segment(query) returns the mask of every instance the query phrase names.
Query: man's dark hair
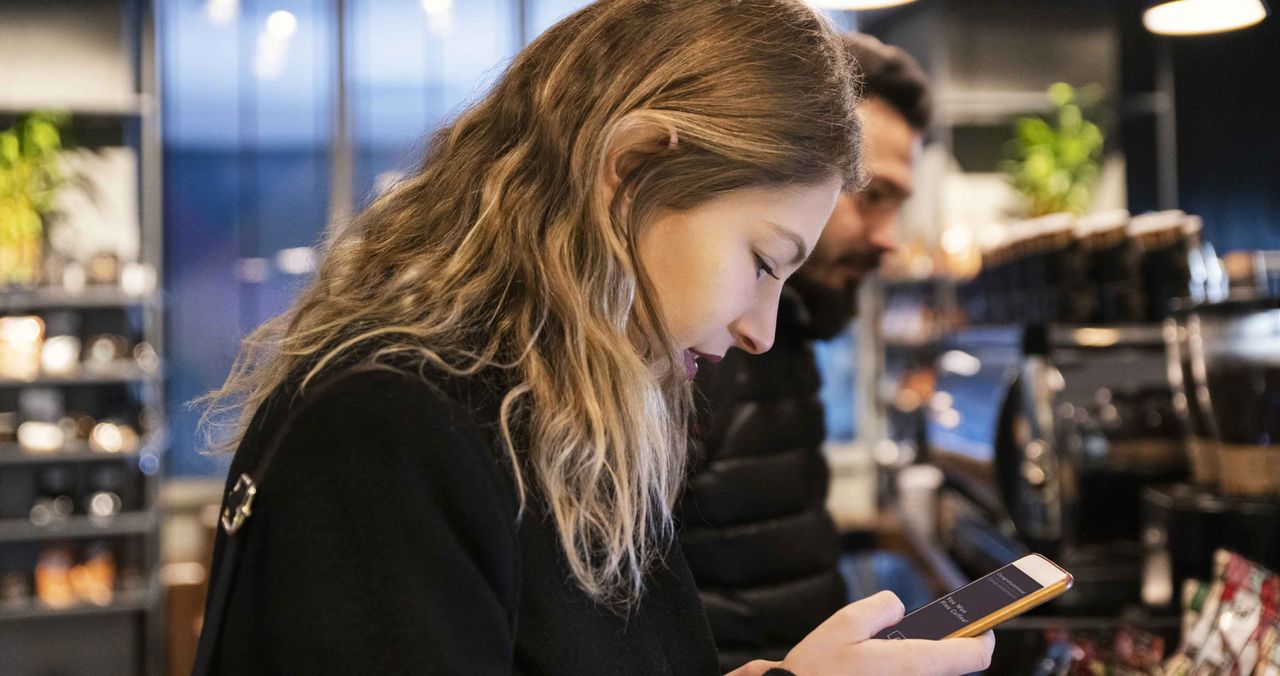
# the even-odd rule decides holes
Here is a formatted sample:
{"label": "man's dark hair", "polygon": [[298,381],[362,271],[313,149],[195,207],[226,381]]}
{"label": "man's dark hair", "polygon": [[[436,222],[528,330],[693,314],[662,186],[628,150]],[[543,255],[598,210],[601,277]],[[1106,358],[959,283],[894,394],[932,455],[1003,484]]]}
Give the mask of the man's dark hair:
{"label": "man's dark hair", "polygon": [[905,118],[909,125],[918,131],[926,130],[933,110],[927,76],[917,61],[902,49],[885,44],[873,36],[860,33],[851,33],[843,36],[846,53],[858,64],[863,98],[880,98]]}

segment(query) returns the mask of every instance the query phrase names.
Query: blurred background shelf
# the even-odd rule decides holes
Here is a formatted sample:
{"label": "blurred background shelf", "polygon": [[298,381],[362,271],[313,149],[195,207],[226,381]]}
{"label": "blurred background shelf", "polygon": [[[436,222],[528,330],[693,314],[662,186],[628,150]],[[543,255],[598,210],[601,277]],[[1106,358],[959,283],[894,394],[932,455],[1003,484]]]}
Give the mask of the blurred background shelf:
{"label": "blurred background shelf", "polygon": [[6,92],[0,95],[0,115],[20,115],[36,110],[57,110],[67,112],[73,116],[96,117],[139,117],[151,113],[155,108],[151,97],[143,94],[97,99],[56,96],[52,97],[25,97]]}
{"label": "blurred background shelf", "polygon": [[16,443],[0,443],[0,466],[11,465],[44,465],[70,463],[119,461],[120,462],[135,462],[142,456],[142,451],[115,453],[108,453],[91,450],[86,442],[67,445],[58,451],[48,452],[31,452],[24,450]]}
{"label": "blurred background shelf", "polygon": [[82,291],[74,293],[59,289],[0,289],[0,314],[12,314],[44,310],[116,308],[143,307],[155,304],[158,300],[157,294],[137,295],[129,294],[118,288],[89,288]]}
{"label": "blurred background shelf", "polygon": [[21,518],[0,520],[0,543],[24,542],[48,540],[98,538],[143,535],[153,532],[158,524],[158,513],[153,510],[134,512],[124,512],[111,517],[72,516],[61,523],[47,526],[37,526],[28,519]]}
{"label": "blurred background shelf", "polygon": [[146,612],[154,606],[160,594],[158,587],[153,585],[151,589],[114,593],[112,602],[102,606],[86,603],[82,603],[66,607],[52,607],[37,601],[31,601],[24,605],[12,608],[0,608],[0,623],[13,622],[25,622],[48,619],[82,618],[87,617],[92,618]]}
{"label": "blurred background shelf", "polygon": [[1051,327],[1051,339],[1054,345],[1058,347],[1098,348],[1119,347],[1164,347],[1163,326],[1157,322],[1148,324],[1126,324],[1089,326],[1071,325],[1055,325]]}
{"label": "blurred background shelf", "polygon": [[146,370],[135,364],[125,364],[98,372],[82,373],[68,376],[42,375],[30,380],[11,378],[0,378],[0,387],[22,387],[58,385],[69,386],[113,384],[126,384],[136,382],[159,381],[163,378],[162,369]]}

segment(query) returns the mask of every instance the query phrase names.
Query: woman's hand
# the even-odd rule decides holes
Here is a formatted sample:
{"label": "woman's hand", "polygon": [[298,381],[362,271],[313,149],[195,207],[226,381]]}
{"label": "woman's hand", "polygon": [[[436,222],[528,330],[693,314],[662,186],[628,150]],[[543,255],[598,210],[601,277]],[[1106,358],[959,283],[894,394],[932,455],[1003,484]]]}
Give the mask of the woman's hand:
{"label": "woman's hand", "polygon": [[881,592],[843,608],[828,619],[791,650],[782,662],[754,661],[733,672],[729,676],[760,676],[772,668],[781,668],[800,676],[816,676],[860,674],[890,674],[932,676],[956,676],[984,670],[989,667],[995,640],[990,631],[976,638],[961,638],[938,641],[922,640],[882,640],[869,638],[882,629],[896,623],[903,617],[905,610],[900,600],[892,592]]}

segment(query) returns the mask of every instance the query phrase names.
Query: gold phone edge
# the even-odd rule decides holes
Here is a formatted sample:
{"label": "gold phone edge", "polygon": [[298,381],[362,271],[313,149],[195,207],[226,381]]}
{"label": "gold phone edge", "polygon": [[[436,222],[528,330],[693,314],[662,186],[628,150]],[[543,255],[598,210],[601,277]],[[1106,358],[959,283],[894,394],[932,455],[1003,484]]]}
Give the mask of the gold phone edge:
{"label": "gold phone edge", "polygon": [[1073,580],[1069,573],[1066,577],[1023,598],[1016,602],[1004,607],[976,622],[948,635],[943,639],[974,637],[1033,607],[1053,598],[1068,590]]}

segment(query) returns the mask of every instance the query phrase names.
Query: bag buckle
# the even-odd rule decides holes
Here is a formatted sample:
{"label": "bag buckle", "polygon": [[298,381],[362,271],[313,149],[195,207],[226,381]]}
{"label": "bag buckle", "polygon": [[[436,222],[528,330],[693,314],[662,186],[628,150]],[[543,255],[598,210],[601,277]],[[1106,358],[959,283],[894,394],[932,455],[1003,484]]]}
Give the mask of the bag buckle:
{"label": "bag buckle", "polygon": [[250,515],[254,498],[258,489],[248,474],[241,474],[227,497],[227,504],[221,516],[221,524],[228,535],[234,535]]}

